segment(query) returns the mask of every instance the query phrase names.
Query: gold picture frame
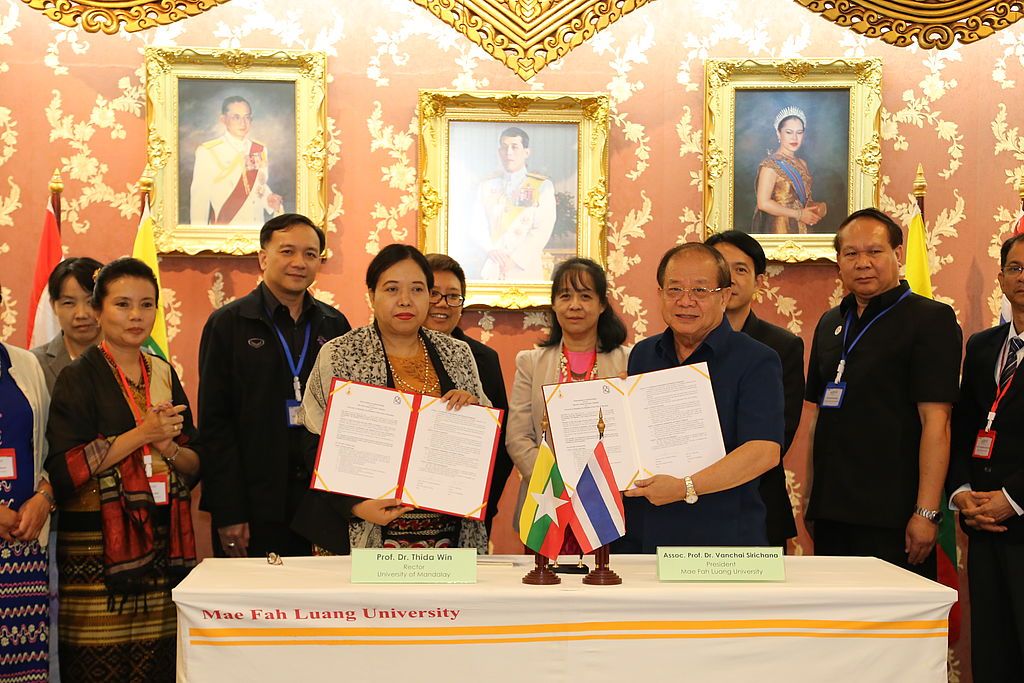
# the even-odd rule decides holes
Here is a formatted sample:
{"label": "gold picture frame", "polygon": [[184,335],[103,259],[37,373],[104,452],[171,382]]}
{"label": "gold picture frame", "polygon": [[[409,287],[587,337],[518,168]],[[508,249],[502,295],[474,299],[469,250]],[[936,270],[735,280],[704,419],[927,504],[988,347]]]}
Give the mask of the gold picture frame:
{"label": "gold picture frame", "polygon": [[426,252],[446,253],[459,260],[467,275],[467,305],[514,309],[544,306],[550,303],[550,273],[559,260],[580,255],[604,264],[608,193],[609,96],[602,93],[534,93],[421,90],[419,94],[419,189],[418,244]]}
{"label": "gold picture frame", "polygon": [[789,60],[711,59],[705,60],[704,235],[735,228],[751,234],[761,243],[769,259],[790,262],[835,258],[833,239],[836,226],[849,212],[878,204],[880,167],[881,58],[860,59],[799,59]]}
{"label": "gold picture frame", "polygon": [[[265,220],[276,213],[293,212],[308,216],[316,224],[326,229],[326,54],[313,51],[218,49],[181,47],[146,47],[145,54],[147,109],[147,161],[155,192],[152,208],[157,249],[163,253],[248,255],[259,251],[259,230]],[[204,217],[194,222],[193,213]]]}

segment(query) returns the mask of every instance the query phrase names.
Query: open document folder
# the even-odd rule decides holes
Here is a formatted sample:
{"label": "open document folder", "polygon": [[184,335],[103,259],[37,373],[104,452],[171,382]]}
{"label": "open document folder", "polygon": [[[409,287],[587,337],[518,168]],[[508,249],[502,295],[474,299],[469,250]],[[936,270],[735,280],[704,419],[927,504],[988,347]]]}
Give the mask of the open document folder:
{"label": "open document folder", "polygon": [[605,424],[603,441],[619,490],[631,488],[635,479],[660,474],[682,477],[693,474],[725,456],[725,450],[707,363],[703,362],[621,378],[609,378],[543,386],[550,432],[554,449],[564,481],[574,489],[599,438],[598,422],[601,417]]}
{"label": "open document folder", "polygon": [[396,498],[405,504],[428,510],[480,520],[484,518],[495,453],[499,444],[502,410],[473,405],[449,411],[439,398],[336,379],[332,383],[321,434],[311,488],[369,499]]}

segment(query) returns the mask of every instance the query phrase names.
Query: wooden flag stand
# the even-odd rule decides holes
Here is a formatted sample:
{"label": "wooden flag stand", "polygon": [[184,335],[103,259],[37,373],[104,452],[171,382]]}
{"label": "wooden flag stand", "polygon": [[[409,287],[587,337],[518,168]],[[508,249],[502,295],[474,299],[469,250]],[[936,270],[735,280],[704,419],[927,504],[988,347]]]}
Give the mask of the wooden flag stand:
{"label": "wooden flag stand", "polygon": [[522,583],[530,585],[552,585],[561,583],[560,577],[548,567],[548,559],[538,553],[534,552],[535,562],[535,568],[522,578]]}
{"label": "wooden flag stand", "polygon": [[612,570],[608,567],[610,554],[608,544],[596,549],[594,553],[596,568],[582,579],[584,584],[593,585],[617,585],[622,584],[622,579]]}

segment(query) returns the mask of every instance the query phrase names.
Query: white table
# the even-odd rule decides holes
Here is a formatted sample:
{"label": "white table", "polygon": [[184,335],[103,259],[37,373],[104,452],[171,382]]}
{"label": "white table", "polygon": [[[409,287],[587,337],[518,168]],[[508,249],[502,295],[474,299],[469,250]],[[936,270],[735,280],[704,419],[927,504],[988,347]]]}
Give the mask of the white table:
{"label": "white table", "polygon": [[354,681],[579,681],[681,680],[783,682],[900,681],[904,683],[946,681],[947,616],[956,592],[874,558],[787,557],[785,583],[658,583],[652,556],[612,556],[613,567],[625,581],[621,586],[585,586],[578,575],[564,575],[559,586],[526,586],[520,580],[533,563],[529,556],[508,556],[505,565],[480,565],[478,583],[467,585],[351,585],[348,557],[285,558],[283,566],[272,566],[262,559],[206,559],[172,593],[178,608],[178,681],[285,681],[326,674]]}

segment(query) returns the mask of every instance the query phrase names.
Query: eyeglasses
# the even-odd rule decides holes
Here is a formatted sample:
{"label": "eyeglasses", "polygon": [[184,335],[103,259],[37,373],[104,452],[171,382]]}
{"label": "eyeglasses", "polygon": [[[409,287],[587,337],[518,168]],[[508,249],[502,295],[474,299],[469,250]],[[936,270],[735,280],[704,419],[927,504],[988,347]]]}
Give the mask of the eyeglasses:
{"label": "eyeglasses", "polygon": [[1020,277],[1023,272],[1024,274],[1024,266],[1015,264],[1013,265],[1004,266],[1001,270],[1004,275],[1010,277]]}
{"label": "eyeglasses", "polygon": [[722,291],[732,284],[712,289],[703,287],[687,288],[672,287],[663,289],[663,296],[670,301],[676,301],[688,294],[692,299],[699,301],[707,300],[712,294]]}
{"label": "eyeglasses", "polygon": [[436,304],[441,303],[442,299],[446,301],[447,305],[453,308],[462,306],[465,300],[465,298],[460,294],[444,294],[436,291],[430,293],[429,302],[432,304]]}

